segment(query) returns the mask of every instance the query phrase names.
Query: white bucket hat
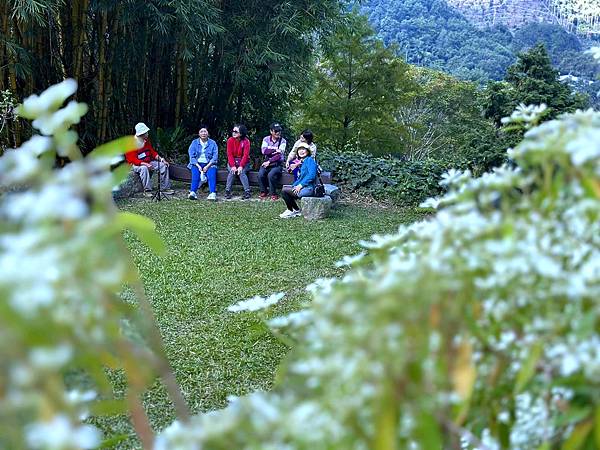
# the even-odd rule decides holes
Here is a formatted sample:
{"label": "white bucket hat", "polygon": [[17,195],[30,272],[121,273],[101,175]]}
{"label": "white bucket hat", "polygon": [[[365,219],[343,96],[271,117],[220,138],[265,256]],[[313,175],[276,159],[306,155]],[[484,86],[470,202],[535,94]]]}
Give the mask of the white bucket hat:
{"label": "white bucket hat", "polygon": [[140,136],[148,132],[150,129],[146,124],[142,123],[137,123],[135,126],[135,134],[136,136]]}

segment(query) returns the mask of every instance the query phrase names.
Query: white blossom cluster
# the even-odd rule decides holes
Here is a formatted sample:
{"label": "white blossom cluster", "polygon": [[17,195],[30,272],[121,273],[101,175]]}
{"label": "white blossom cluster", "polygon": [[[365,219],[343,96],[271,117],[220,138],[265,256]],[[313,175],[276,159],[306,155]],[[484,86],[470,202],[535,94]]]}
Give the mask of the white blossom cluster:
{"label": "white blossom cluster", "polygon": [[[224,410],[197,416],[189,427],[177,423],[160,436],[160,448],[221,448],[226,443],[235,448],[389,448],[384,445],[393,441],[397,448],[439,448],[490,449],[523,449],[561,446],[581,421],[592,421],[600,391],[600,152],[600,113],[579,111],[527,131],[523,142],[509,152],[513,163],[475,179],[467,172],[450,171],[441,181],[449,188],[447,195],[425,203],[439,209],[434,217],[362,243],[366,251],[339,263],[351,268],[341,280],[321,280],[310,287],[314,299],[308,311],[269,321],[277,329],[293,328],[299,343],[284,366],[285,378],[273,391],[235,400]],[[541,112],[541,108],[524,108],[520,114],[529,117]],[[185,446],[175,444],[187,438]]]}
{"label": "white blossom cluster", "polygon": [[[100,378],[105,377],[104,365],[116,355],[123,340],[117,325],[124,312],[117,294],[125,282],[135,282],[137,275],[121,239],[122,226],[117,224],[117,211],[111,199],[111,191],[117,180],[109,171],[110,157],[92,155],[83,159],[77,145],[77,135],[68,128],[78,122],[88,107],[72,101],[65,107],[61,106],[76,90],[76,81],[68,80],[29,98],[16,110],[19,115],[33,120],[33,126],[43,134],[34,136],[17,149],[7,151],[0,159],[0,333],[3,344],[0,355],[0,447],[68,449],[94,448],[101,444],[101,435],[94,427],[83,423],[97,394],[93,391],[79,391],[68,388],[64,378],[67,370],[88,370]],[[60,170],[54,167],[56,154],[69,158],[73,161]]]}

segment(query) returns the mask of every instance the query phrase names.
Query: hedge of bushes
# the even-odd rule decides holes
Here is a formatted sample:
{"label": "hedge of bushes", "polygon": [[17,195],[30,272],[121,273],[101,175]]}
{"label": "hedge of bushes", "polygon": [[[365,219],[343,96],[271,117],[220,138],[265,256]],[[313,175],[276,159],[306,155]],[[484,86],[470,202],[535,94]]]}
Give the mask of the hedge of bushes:
{"label": "hedge of bushes", "polygon": [[375,157],[369,154],[353,151],[346,152],[342,154],[323,151],[319,153],[319,161],[324,170],[332,172],[334,182],[346,191],[369,195],[378,200],[387,200],[398,204],[409,205],[417,204],[429,197],[437,195],[443,191],[439,183],[442,174],[452,167],[448,162],[432,159],[427,159],[419,161],[410,161],[389,157]]}

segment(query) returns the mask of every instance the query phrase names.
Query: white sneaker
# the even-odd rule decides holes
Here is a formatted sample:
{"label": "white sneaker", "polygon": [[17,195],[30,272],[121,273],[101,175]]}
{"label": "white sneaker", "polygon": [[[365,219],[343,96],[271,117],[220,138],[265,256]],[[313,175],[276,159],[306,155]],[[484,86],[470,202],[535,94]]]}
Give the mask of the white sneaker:
{"label": "white sneaker", "polygon": [[281,218],[289,218],[294,216],[294,211],[291,211],[287,209],[286,210],[278,216]]}
{"label": "white sneaker", "polygon": [[207,200],[213,200],[213,201],[217,200],[217,196],[215,192],[210,193],[207,197]]}
{"label": "white sneaker", "polygon": [[301,210],[296,210],[295,212],[294,210],[290,216],[291,217],[297,217],[302,215]]}
{"label": "white sneaker", "polygon": [[188,199],[192,200],[196,200],[197,198],[197,196],[195,192],[191,191],[190,190],[188,197]]}

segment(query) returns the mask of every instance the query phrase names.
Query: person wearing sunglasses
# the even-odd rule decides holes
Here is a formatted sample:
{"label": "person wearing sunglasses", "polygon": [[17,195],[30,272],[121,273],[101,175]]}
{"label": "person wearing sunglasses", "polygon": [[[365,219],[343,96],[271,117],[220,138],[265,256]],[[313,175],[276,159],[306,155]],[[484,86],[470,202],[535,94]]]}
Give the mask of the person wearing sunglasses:
{"label": "person wearing sunglasses", "polygon": [[270,195],[272,201],[279,200],[278,189],[282,174],[283,157],[287,142],[282,136],[282,126],[278,123],[273,123],[270,127],[270,135],[265,137],[262,142],[261,148],[261,152],[264,156],[264,161],[259,169],[258,178],[260,190],[260,198],[265,199]]}
{"label": "person wearing sunglasses", "polygon": [[235,124],[232,130],[232,135],[227,141],[227,150],[228,174],[226,183],[225,198],[230,200],[232,196],[231,190],[235,177],[238,176],[242,185],[244,190],[243,199],[247,199],[251,198],[251,191],[247,173],[250,169],[250,142],[246,135],[248,135],[247,128],[242,124]]}

